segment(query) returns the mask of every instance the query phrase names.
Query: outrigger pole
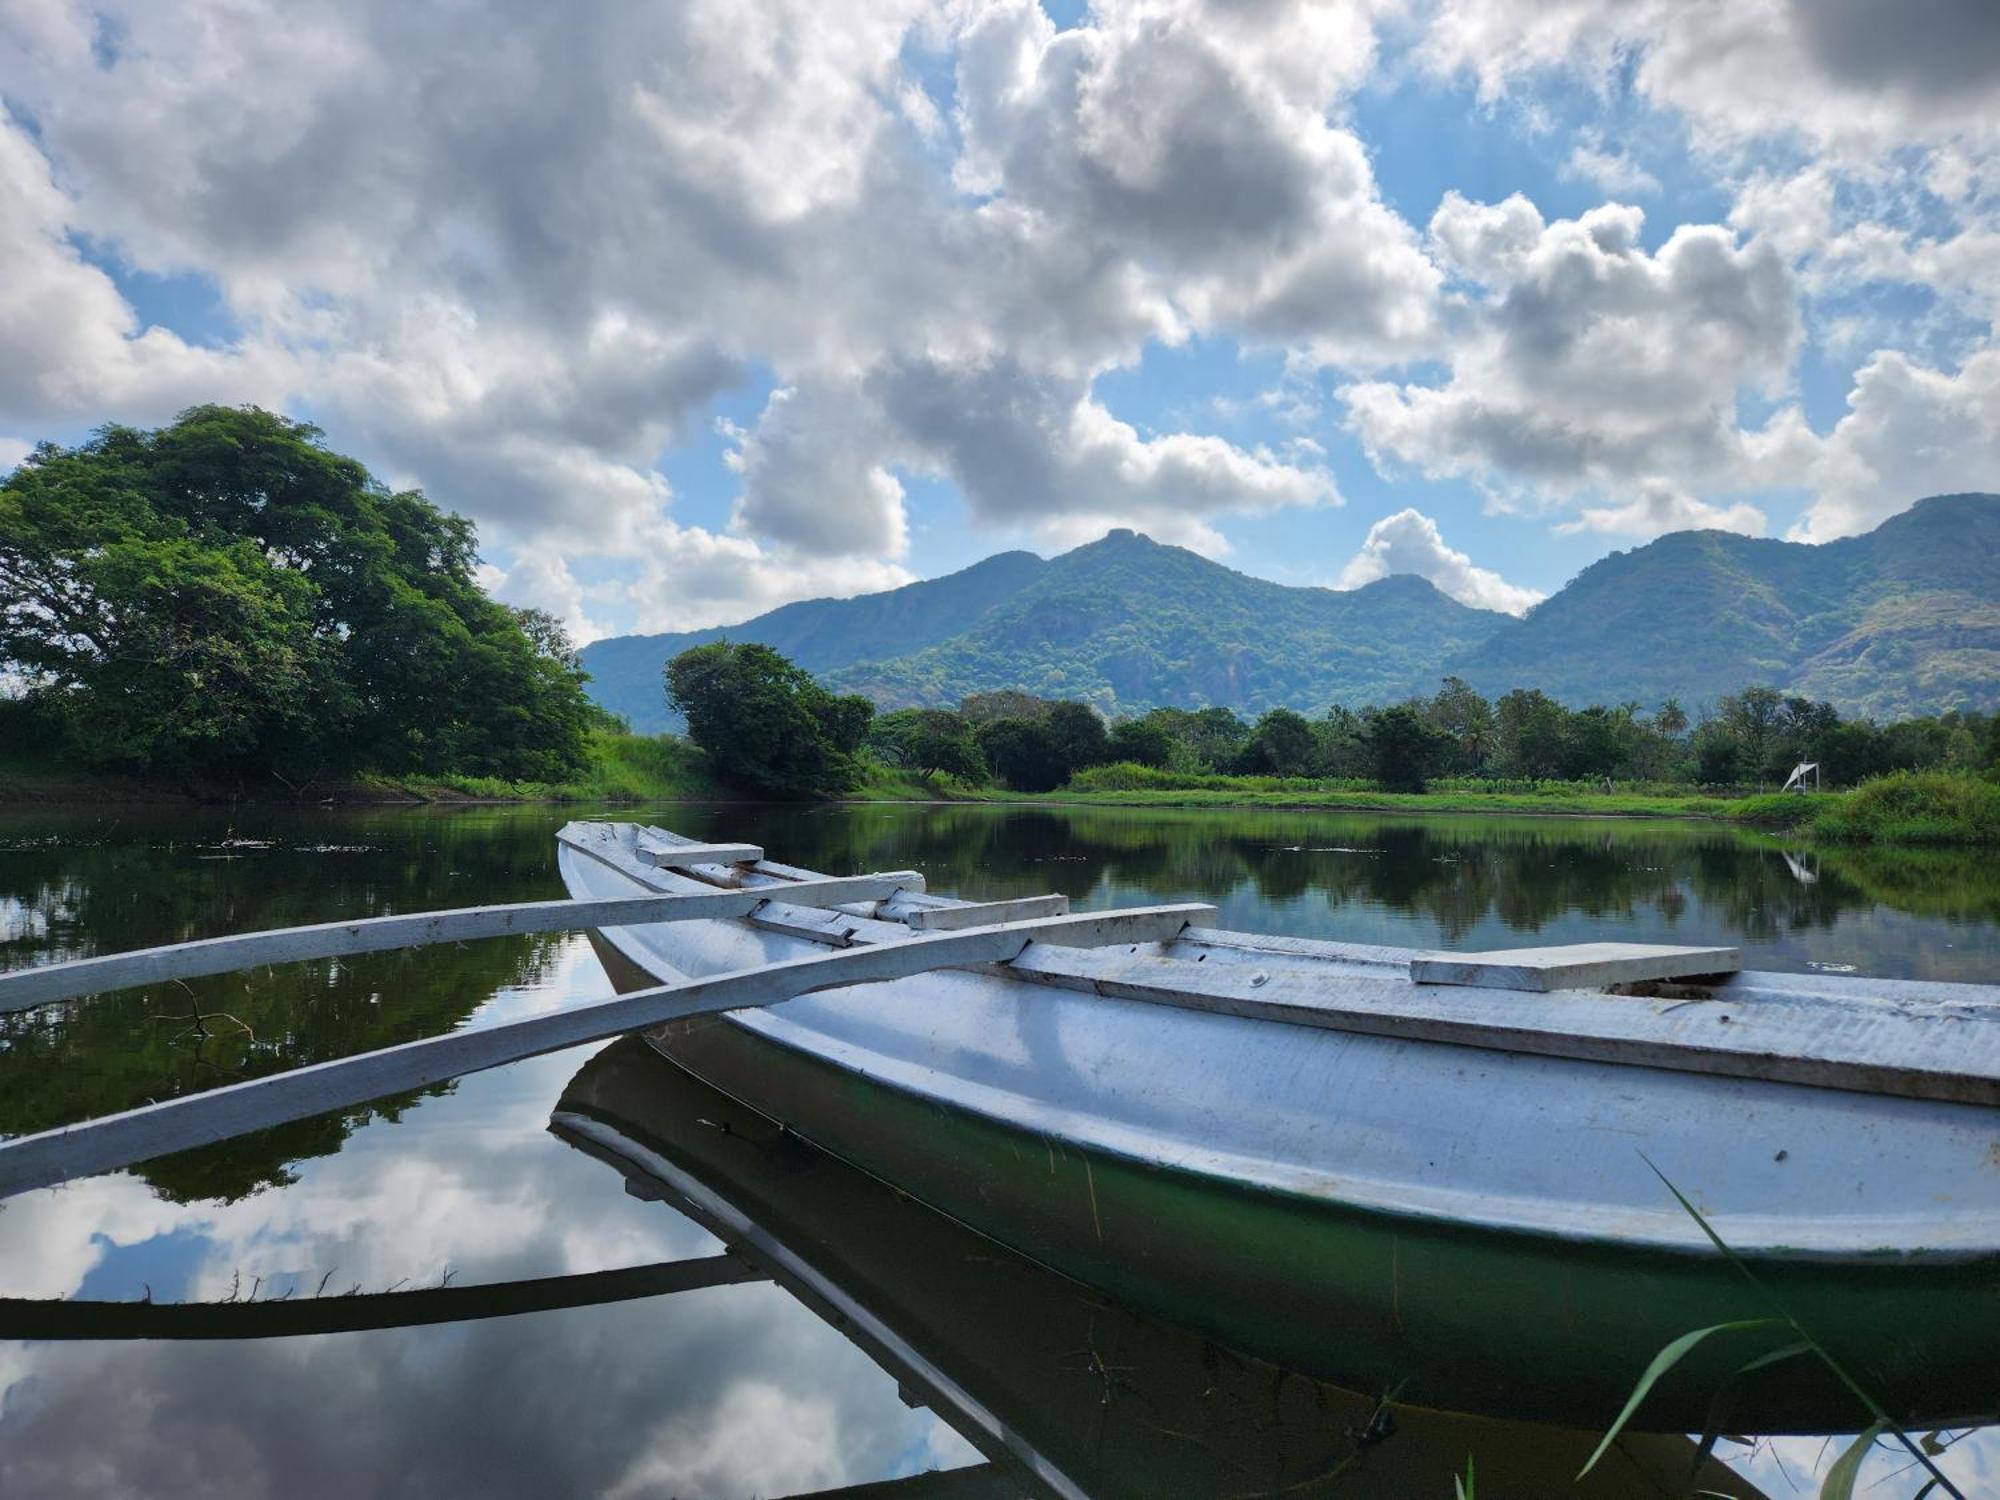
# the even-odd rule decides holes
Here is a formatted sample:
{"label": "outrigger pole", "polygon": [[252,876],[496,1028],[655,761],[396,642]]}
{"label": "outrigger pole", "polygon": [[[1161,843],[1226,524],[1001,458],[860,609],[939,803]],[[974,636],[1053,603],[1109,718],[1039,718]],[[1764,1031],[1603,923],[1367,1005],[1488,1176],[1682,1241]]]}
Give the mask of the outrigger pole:
{"label": "outrigger pole", "polygon": [[[1013,961],[1035,943],[1080,948],[1168,941],[1215,914],[1207,904],[1190,903],[1018,920],[851,948],[651,988],[546,1014],[418,1040],[162,1102],[0,1144],[0,1198],[96,1174],[536,1056],[702,1014],[777,1004],[817,990],[898,979],[941,968]],[[563,901],[382,918],[248,935],[58,964],[0,977],[0,1010],[16,1010],[113,987],[314,957],[404,948],[468,937],[751,915],[767,901],[821,906],[886,898],[922,882],[912,871],[892,875],[794,882],[755,891],[671,895],[604,901]]]}

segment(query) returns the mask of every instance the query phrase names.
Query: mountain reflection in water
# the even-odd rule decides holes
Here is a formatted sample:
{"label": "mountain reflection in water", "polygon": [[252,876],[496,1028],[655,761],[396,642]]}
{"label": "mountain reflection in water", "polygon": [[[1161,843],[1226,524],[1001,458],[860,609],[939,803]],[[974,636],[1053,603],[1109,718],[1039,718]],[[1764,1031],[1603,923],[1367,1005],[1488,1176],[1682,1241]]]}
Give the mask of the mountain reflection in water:
{"label": "mountain reflection in water", "polygon": [[[247,1343],[0,1343],[0,1494],[46,1496],[121,1493],[782,1495],[879,1480],[979,1456],[932,1411],[903,1406],[893,1377],[776,1285],[757,1283],[475,1323]],[[747,838],[814,868],[922,868],[936,888],[978,898],[1061,889],[1082,902],[1213,899],[1228,925],[1368,942],[1475,947],[1602,938],[1739,943],[1756,966],[1991,981],[2000,971],[2000,871],[1986,858],[1783,849],[1705,825],[995,807],[679,807],[648,816],[693,836]],[[689,1218],[626,1194],[624,1177],[549,1134],[551,1110],[591,1057],[585,1049],[0,1205],[0,1295],[180,1301],[503,1283],[717,1254],[722,1246]],[[552,834],[575,810],[519,807],[452,810],[92,809],[0,814],[0,963],[6,966],[287,923],[559,895]],[[120,994],[0,1023],[0,1132],[21,1133],[250,1075],[608,994],[609,984],[583,937],[555,935],[285,969]],[[938,1261],[994,1292],[947,1294],[944,1275],[877,1280],[926,1304],[934,1357],[1104,1487],[1113,1457],[1175,1464],[1157,1494],[1207,1475],[1233,1495],[1347,1459],[1373,1403],[1222,1355],[1053,1285],[1069,1311],[1019,1317],[1033,1273],[974,1241],[993,1264]],[[1373,1494],[1360,1478],[1423,1447],[1415,1417],[1353,1467],[1293,1494]],[[1761,1450],[1749,1467],[1775,1493],[1829,1460],[1817,1438]],[[2000,1480],[1978,1439],[1950,1456],[1972,1490]],[[1164,1371],[1211,1359],[1204,1405]],[[1449,1496],[1449,1480],[1383,1492]],[[872,1220],[916,1215],[892,1197]],[[779,1174],[797,1143],[770,1151]]]}

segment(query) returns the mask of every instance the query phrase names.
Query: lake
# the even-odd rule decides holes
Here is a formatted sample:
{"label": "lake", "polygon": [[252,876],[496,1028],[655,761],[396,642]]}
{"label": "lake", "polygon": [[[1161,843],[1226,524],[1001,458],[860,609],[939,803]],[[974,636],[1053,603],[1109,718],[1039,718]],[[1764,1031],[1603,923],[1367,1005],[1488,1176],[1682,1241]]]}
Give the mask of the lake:
{"label": "lake", "polygon": [[[578,1275],[717,1253],[712,1233],[549,1125],[566,1088],[618,1090],[695,1173],[811,1249],[802,1272],[642,1299],[430,1326],[267,1340],[0,1342],[0,1493],[24,1495],[177,1494],[800,1495],[978,1461],[925,1380],[937,1375],[1107,1494],[1400,1494],[1399,1453],[1458,1452],[1467,1435],[1446,1421],[1388,1436],[1372,1405],[1107,1306],[758,1125],[688,1080],[660,1084],[626,1045],[559,1054],[0,1205],[0,1298],[257,1302]],[[1752,967],[1991,982],[2000,977],[2000,863],[1983,854],[1802,850],[1697,823],[897,804],[814,808],[679,805],[639,816],[696,836],[762,843],[775,858],[835,873],[916,867],[936,890],[980,899],[1061,890],[1084,906],[1189,898],[1214,902],[1226,926],[1362,942],[1475,949],[1595,939],[1738,944]],[[576,811],[543,807],[321,810],[127,807],[0,812],[0,967],[338,917],[561,896],[552,835]],[[0,1133],[20,1134],[224,1082],[611,993],[587,938],[562,933],[308,965],[123,993],[0,1022]],[[1798,1438],[1721,1451],[1771,1493],[1824,1469],[1839,1445]],[[858,1325],[846,1298],[898,1334],[893,1376],[832,1324]],[[1947,1458],[1974,1488],[2000,1484],[2000,1457],[1984,1434],[1954,1446]],[[1907,1474],[1872,1492],[1913,1494]],[[1883,1452],[1871,1478],[1909,1462]]]}

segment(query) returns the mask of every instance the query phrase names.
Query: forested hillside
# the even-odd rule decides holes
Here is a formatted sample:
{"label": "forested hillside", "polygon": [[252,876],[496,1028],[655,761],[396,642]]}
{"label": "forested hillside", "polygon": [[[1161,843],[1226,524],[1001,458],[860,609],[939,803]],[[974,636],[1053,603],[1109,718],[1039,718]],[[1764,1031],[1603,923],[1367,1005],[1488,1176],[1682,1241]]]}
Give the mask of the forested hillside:
{"label": "forested hillside", "polygon": [[1716,532],[1679,532],[1597,562],[1521,620],[1462,606],[1417,577],[1396,576],[1353,591],[1280,586],[1124,530],[1046,562],[1024,552],[1001,553],[959,573],[871,596],[795,604],[725,630],[600,641],[582,653],[597,699],[644,731],[670,727],[660,671],[679,650],[723,638],[770,644],[841,691],[867,694],[885,708],[952,703],[969,694],[1005,689],[1086,701],[1115,716],[1162,706],[1225,706],[1253,715],[1279,705],[1309,713],[1429,692],[1449,672],[1489,694],[1534,687],[1572,706],[1676,699],[1694,708],[1758,683],[1834,704],[1844,713],[1885,719],[2000,702],[2000,496],[1960,495],[1929,498],[1868,534],[1816,546]]}

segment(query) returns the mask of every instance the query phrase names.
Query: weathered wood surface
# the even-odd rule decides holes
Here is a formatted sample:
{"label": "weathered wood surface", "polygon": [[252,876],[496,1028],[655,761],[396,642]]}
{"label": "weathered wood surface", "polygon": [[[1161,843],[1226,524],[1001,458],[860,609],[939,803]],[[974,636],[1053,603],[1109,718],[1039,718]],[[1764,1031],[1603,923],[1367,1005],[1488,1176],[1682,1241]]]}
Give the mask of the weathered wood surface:
{"label": "weathered wood surface", "polygon": [[804,881],[774,890],[723,891],[586,901],[562,900],[498,905],[376,917],[227,936],[25,968],[0,974],[0,1014],[117,988],[181,980],[276,964],[395,950],[443,942],[666,921],[743,917],[774,898],[798,906],[827,906],[885,899],[901,891],[922,890],[924,878],[912,870],[862,876]]}
{"label": "weathered wood surface", "polygon": [[613,1303],[769,1278],[769,1273],[733,1254],[720,1254],[596,1272],[486,1284],[279,1299],[177,1303],[0,1298],[0,1338],[66,1341],[119,1340],[232,1340],[303,1336],[441,1324]]}
{"label": "weathered wood surface", "polygon": [[908,911],[904,920],[912,930],[922,932],[957,930],[994,923],[1065,914],[1069,911],[1069,898],[1062,894],[1049,894],[992,901],[914,908]]}
{"label": "weathered wood surface", "polygon": [[1822,998],[1717,987],[1713,992],[1672,999],[1557,991],[1528,999],[1518,993],[1471,988],[1425,993],[1399,974],[1321,973],[1276,956],[1269,968],[1241,962],[1196,964],[1181,956],[1028,953],[1005,970],[1012,979],[1221,1014],[1394,1038],[1969,1104],[2000,1106],[2000,1007],[1984,1004],[1928,1008],[1919,1016],[1895,1004],[1827,1004]]}
{"label": "weathered wood surface", "polygon": [[639,863],[652,867],[684,868],[704,864],[729,865],[762,861],[765,853],[760,846],[735,843],[674,843],[662,838],[641,835],[634,846]]}
{"label": "weathered wood surface", "polygon": [[[541,1015],[432,1037],[195,1094],[0,1144],[0,1197],[110,1170],[535,1056],[701,1014],[775,1004],[823,989],[899,978],[954,965],[1010,962],[1036,943],[1082,947],[1167,941],[1215,910],[1204,904],[1180,904],[1038,919],[857,947],[666,985]],[[766,896],[731,892],[714,899],[749,900],[752,908]]]}
{"label": "weathered wood surface", "polygon": [[[1041,950],[998,971],[1011,978],[1254,1019],[1473,1047],[1961,1103],[2000,1105],[2000,986],[1737,972],[1712,986],[1663,985],[1663,996],[1567,991],[1534,992],[1411,983],[1409,964],[1424,955],[1387,947],[1202,928],[1185,935],[1166,956],[1140,956],[1131,976],[1114,975],[1124,957]],[[751,923],[839,946],[903,940],[902,923],[938,899],[904,894],[876,906],[877,917],[764,908]],[[611,825],[574,824],[563,831],[564,842],[615,865],[619,853]],[[758,870],[809,878],[811,871],[766,863]]]}
{"label": "weathered wood surface", "polygon": [[1537,992],[1589,988],[1736,972],[1742,968],[1740,950],[1727,947],[1688,947],[1609,942],[1596,942],[1478,952],[1444,952],[1420,954],[1409,961],[1409,976],[1414,983],[1473,986]]}

